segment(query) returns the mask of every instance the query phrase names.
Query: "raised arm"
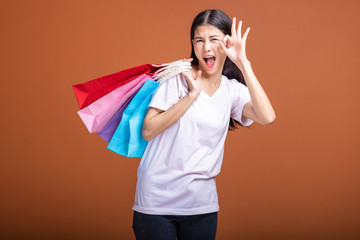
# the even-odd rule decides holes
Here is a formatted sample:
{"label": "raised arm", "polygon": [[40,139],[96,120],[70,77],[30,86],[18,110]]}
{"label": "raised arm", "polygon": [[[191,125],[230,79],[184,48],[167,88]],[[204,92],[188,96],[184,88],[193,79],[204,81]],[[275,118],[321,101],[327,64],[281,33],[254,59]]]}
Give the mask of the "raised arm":
{"label": "raised arm", "polygon": [[251,119],[254,121],[263,125],[268,125],[275,121],[276,118],[274,110],[265,92],[256,77],[246,56],[245,45],[247,36],[250,30],[250,26],[246,31],[242,37],[241,32],[242,21],[239,22],[238,28],[236,31],[236,18],[233,18],[231,33],[231,37],[227,35],[220,43],[222,48],[231,61],[233,61],[241,71],[244,77],[251,97],[251,101],[246,104],[243,109],[243,116]]}
{"label": "raised arm", "polygon": [[201,91],[199,80],[198,79],[202,72],[198,71],[195,80],[192,76],[190,72],[186,72],[180,73],[186,78],[189,88],[189,93],[178,102],[174,105],[165,111],[155,108],[150,107],[144,119],[142,134],[145,140],[148,141],[152,140],[156,136],[165,130],[177,121],[189,108],[199,95]]}
{"label": "raised arm", "polygon": [[269,100],[265,92],[261,86],[259,82],[255,76],[251,67],[250,62],[245,62],[238,66],[242,72],[244,77],[251,97],[251,101],[246,104],[243,109],[243,115],[248,118],[249,118],[262,125],[268,125],[274,122],[276,118],[275,113]]}

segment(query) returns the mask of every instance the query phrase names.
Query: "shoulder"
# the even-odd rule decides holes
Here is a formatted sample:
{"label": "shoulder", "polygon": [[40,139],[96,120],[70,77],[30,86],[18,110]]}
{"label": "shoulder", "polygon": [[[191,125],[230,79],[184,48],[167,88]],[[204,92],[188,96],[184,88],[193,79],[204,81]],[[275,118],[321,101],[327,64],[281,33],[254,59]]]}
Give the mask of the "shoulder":
{"label": "shoulder", "polygon": [[167,86],[165,87],[170,87],[170,86],[172,87],[178,85],[178,83],[181,79],[180,73],[176,75],[171,77],[165,80],[162,80],[160,83],[161,86],[163,87]]}
{"label": "shoulder", "polygon": [[223,76],[224,84],[226,86],[226,90],[230,97],[234,103],[238,102],[240,100],[248,101],[249,98],[250,100],[250,94],[248,89],[247,86],[240,82],[236,79],[229,79],[225,76]]}
{"label": "shoulder", "polygon": [[236,79],[233,79],[235,78],[230,79],[224,75],[222,75],[222,80],[228,88],[235,89],[243,88],[247,88],[247,87]]}
{"label": "shoulder", "polygon": [[222,74],[222,78],[225,80],[226,80],[231,84],[239,85],[237,84],[245,85],[243,84],[236,79],[234,78],[229,79],[227,76],[223,75]]}
{"label": "shoulder", "polygon": [[165,95],[163,94],[170,96],[180,98],[186,95],[188,90],[186,79],[180,74],[178,74],[160,83],[160,86],[156,93],[159,95]]}
{"label": "shoulder", "polygon": [[183,88],[187,88],[187,82],[184,76],[180,73],[168,79],[161,83],[162,84],[178,88],[179,89]]}

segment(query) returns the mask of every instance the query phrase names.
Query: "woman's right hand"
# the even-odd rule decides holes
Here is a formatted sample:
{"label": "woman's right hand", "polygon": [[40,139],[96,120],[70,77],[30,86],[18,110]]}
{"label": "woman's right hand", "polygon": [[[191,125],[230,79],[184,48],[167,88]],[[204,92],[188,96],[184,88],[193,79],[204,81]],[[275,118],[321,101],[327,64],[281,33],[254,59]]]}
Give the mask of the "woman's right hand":
{"label": "woman's right hand", "polygon": [[[183,115],[190,107],[200,94],[201,91],[200,82],[201,71],[197,71],[195,79],[190,71],[185,71],[181,73],[185,78],[187,82],[189,90],[189,93],[172,106],[165,111],[156,108],[150,107],[144,119],[142,133],[142,135],[146,141],[150,141],[156,136],[168,128],[182,117]],[[185,61],[191,62],[193,59],[186,59]]]}
{"label": "woman's right hand", "polygon": [[[201,71],[199,69],[196,74],[195,79],[193,76],[191,72],[189,71],[185,71],[181,73],[185,78],[187,82],[189,90],[189,95],[194,97],[196,98],[200,95],[201,91],[201,88],[199,79],[201,75]],[[185,59],[185,61],[190,62],[194,59],[191,58],[189,59]]]}

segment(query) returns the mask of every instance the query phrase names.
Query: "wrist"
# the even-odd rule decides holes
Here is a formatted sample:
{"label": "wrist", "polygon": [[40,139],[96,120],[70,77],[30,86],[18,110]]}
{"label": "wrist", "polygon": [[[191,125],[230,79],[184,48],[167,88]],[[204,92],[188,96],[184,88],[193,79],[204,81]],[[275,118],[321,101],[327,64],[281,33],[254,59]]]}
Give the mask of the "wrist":
{"label": "wrist", "polygon": [[245,70],[243,69],[250,67],[251,65],[250,61],[246,59],[247,60],[239,61],[236,63],[237,67],[241,70]]}
{"label": "wrist", "polygon": [[187,95],[191,100],[195,101],[200,94],[201,91],[189,91],[188,95]]}
{"label": "wrist", "polygon": [[236,63],[235,63],[238,67],[243,66],[250,65],[250,61],[247,59],[243,60],[236,61]]}

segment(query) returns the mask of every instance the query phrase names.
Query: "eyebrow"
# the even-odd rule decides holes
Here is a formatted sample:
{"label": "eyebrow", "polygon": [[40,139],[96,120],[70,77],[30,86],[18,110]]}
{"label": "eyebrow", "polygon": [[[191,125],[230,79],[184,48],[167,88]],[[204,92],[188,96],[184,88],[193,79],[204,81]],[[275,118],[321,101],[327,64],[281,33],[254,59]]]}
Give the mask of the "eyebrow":
{"label": "eyebrow", "polygon": [[[216,37],[219,37],[219,35],[212,35],[208,38]],[[194,37],[194,39],[202,39],[202,37],[196,36],[198,37]]]}

